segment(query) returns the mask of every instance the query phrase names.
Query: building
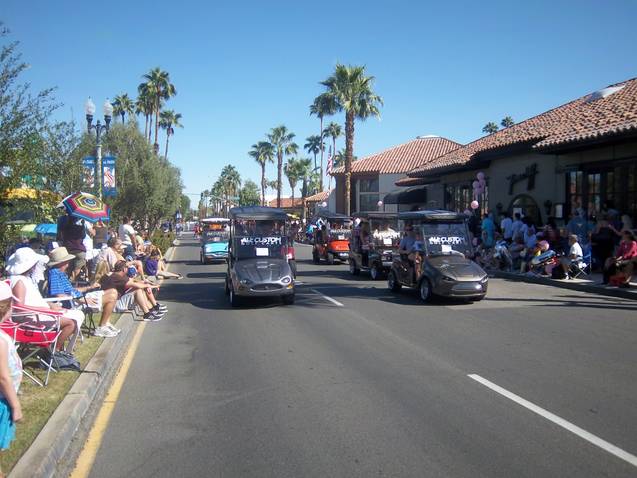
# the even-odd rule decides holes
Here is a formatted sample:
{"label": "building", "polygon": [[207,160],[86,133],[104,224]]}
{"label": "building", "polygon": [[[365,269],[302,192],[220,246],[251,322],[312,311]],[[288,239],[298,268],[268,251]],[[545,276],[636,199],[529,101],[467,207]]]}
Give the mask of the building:
{"label": "building", "polygon": [[[303,202],[302,198],[287,198],[281,197],[281,203],[280,208],[284,210],[286,213],[294,215],[300,218],[302,213],[303,207]],[[277,207],[277,199],[275,198],[266,202],[266,206],[271,207]]]}
{"label": "building", "polygon": [[307,197],[304,200],[304,206],[306,210],[306,217],[311,217],[319,211],[319,209],[329,209],[330,196],[333,196],[329,190],[326,190]]}
{"label": "building", "polygon": [[[437,136],[430,135],[417,137],[413,140],[388,149],[379,153],[356,160],[352,164],[350,212],[378,211],[379,207],[378,203],[390,192],[396,192],[395,182],[410,171],[460,147],[459,143]],[[345,212],[345,166],[340,166],[331,173],[335,178],[335,212]],[[396,205],[387,205],[384,209],[388,211],[396,210]],[[415,197],[416,202],[426,200],[426,197]],[[421,187],[417,189],[424,191]]]}
{"label": "building", "polygon": [[564,221],[574,212],[584,210],[590,215],[599,215],[602,211],[613,208],[632,217],[634,222],[637,217],[637,79],[631,79],[596,91],[461,147],[413,169],[406,177],[395,182],[398,187],[419,186],[427,188],[427,198],[451,210],[461,211],[467,209],[474,198],[473,184],[479,171],[485,175],[487,186],[477,198],[482,211],[507,212],[521,212],[542,224],[550,215]]}

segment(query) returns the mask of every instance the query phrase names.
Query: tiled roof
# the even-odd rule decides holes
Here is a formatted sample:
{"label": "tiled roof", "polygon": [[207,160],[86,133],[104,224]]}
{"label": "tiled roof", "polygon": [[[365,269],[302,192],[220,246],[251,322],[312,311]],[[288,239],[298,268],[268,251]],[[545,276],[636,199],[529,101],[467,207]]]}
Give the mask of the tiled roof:
{"label": "tiled roof", "polygon": [[[461,146],[459,143],[437,136],[422,136],[411,141],[388,149],[382,152],[356,160],[352,164],[352,173],[367,173],[388,174],[405,173]],[[341,166],[333,171],[332,175],[340,175],[345,173],[345,167]]]}
{"label": "tiled roof", "polygon": [[[301,198],[294,198],[294,201],[292,201],[292,198],[287,198],[281,197],[281,203],[280,208],[301,208],[303,203]],[[273,199],[267,202],[266,206],[271,207],[277,207],[277,202],[276,198]]]}
{"label": "tiled roof", "polygon": [[330,191],[323,191],[318,193],[311,196],[306,197],[305,200],[306,203],[311,203],[327,201],[328,197],[329,197]]}
{"label": "tiled roof", "polygon": [[411,186],[418,185],[422,184],[423,179],[422,178],[414,177],[403,177],[395,182],[395,185],[401,187],[406,187]]}
{"label": "tiled roof", "polygon": [[465,164],[477,154],[484,152],[518,144],[530,144],[534,149],[543,150],[560,147],[574,143],[588,141],[625,133],[637,133],[637,79],[631,79],[580,98],[487,136],[461,147],[409,172],[409,177],[423,177],[437,170]]}

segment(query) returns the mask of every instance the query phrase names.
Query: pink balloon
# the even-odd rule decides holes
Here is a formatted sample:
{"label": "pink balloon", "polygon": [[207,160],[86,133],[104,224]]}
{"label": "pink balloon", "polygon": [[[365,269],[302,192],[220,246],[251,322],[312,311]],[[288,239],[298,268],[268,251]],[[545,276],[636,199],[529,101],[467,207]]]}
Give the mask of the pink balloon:
{"label": "pink balloon", "polygon": [[474,210],[479,208],[479,204],[478,201],[474,200],[475,201],[472,201],[470,205],[473,210],[474,208]]}
{"label": "pink balloon", "polygon": [[479,181],[483,181],[485,178],[485,176],[483,172],[478,172],[477,174],[477,178]]}

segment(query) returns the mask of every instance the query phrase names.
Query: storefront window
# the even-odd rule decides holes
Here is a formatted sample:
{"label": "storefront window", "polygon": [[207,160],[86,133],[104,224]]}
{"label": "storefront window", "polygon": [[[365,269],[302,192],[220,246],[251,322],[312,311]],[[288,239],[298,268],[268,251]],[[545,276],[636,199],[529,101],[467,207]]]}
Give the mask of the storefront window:
{"label": "storefront window", "polygon": [[378,209],[379,193],[373,194],[360,194],[360,209],[358,209],[362,212],[369,211],[377,211]]}
{"label": "storefront window", "polygon": [[576,171],[567,173],[567,203],[569,207],[569,212],[572,214],[582,208],[582,194],[583,196],[582,179],[583,173],[580,171]]}
{"label": "storefront window", "polygon": [[359,179],[358,183],[359,199],[359,211],[363,212],[366,211],[378,211],[379,191],[379,181],[377,176],[376,178],[364,179]]}

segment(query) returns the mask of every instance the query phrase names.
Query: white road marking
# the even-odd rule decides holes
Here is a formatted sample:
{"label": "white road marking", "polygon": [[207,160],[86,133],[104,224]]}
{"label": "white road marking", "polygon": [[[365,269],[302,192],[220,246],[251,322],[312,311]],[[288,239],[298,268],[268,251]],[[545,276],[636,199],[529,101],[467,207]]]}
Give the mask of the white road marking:
{"label": "white road marking", "polygon": [[637,466],[637,456],[634,455],[594,435],[568,421],[563,419],[556,415],[495,384],[484,378],[476,374],[468,374],[469,377],[498,393],[539,415],[571,432],[592,444],[629,463],[634,466]]}
{"label": "white road marking", "polygon": [[324,294],[323,294],[315,289],[310,289],[312,292],[317,294],[324,298],[326,300],[340,307],[344,307],[344,305],[336,300]]}

